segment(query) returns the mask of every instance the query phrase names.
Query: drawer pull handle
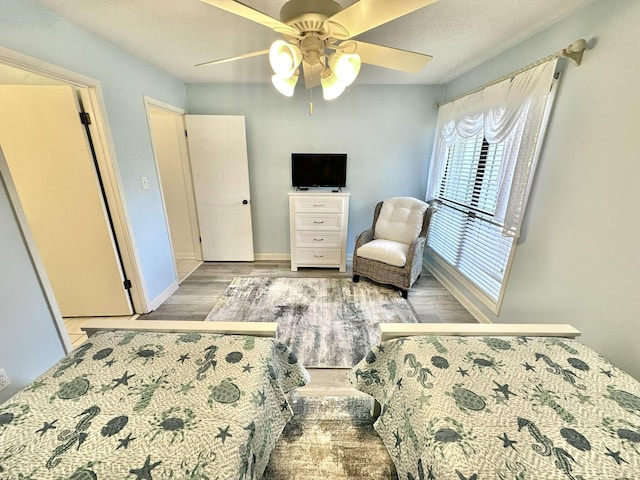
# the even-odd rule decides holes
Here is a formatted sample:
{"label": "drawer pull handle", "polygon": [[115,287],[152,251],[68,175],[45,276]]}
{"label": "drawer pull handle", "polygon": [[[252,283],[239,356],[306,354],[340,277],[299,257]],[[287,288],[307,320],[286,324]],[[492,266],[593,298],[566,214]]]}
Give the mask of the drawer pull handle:
{"label": "drawer pull handle", "polygon": [[314,242],[315,241],[319,242],[324,241],[324,238],[314,238]]}
{"label": "drawer pull handle", "polygon": [[324,204],[313,204],[314,207],[324,207]]}
{"label": "drawer pull handle", "polygon": [[322,258],[325,256],[323,255],[315,255],[314,253],[314,258]]}
{"label": "drawer pull handle", "polygon": [[324,224],[324,221],[313,221],[314,224]]}

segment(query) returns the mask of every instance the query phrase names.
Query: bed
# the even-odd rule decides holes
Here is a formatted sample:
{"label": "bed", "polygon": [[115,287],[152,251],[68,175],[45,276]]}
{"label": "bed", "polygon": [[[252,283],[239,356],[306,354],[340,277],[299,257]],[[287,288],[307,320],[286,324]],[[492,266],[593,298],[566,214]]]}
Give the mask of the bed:
{"label": "bed", "polygon": [[275,340],[276,323],[160,322],[135,321],[131,322],[90,323],[86,328],[89,339],[28,386],[0,406],[0,476],[3,480],[24,479],[221,479],[259,479],[267,465],[270,454],[286,423],[293,415],[285,394],[309,381],[309,375],[285,344]]}
{"label": "bed", "polygon": [[381,343],[349,372],[350,382],[358,389],[374,397],[381,407],[375,426],[395,464],[399,479],[415,480],[554,479],[588,480],[640,478],[640,383],[576,340],[578,332],[568,325],[429,325],[383,325]]}

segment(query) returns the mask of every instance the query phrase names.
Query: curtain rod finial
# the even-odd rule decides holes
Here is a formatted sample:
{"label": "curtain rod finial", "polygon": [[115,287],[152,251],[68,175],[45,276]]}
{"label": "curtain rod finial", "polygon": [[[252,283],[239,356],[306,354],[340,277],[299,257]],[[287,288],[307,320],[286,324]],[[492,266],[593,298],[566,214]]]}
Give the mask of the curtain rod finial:
{"label": "curtain rod finial", "polygon": [[578,65],[580,65],[582,60],[583,55],[586,48],[586,41],[583,39],[579,39],[574,42],[564,49],[563,48],[562,55],[572,59]]}

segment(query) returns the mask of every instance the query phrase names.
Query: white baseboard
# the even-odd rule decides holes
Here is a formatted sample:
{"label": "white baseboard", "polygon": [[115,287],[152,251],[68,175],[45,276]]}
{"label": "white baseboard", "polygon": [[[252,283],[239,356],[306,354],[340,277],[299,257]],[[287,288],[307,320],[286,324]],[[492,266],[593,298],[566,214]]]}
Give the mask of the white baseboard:
{"label": "white baseboard", "polygon": [[446,288],[479,323],[493,323],[479,308],[468,299],[466,295],[452,283],[449,279],[436,269],[432,269],[428,263],[423,262],[423,266]]}
{"label": "white baseboard", "polygon": [[291,257],[289,253],[261,253],[259,254],[254,255],[256,261],[290,261]]}

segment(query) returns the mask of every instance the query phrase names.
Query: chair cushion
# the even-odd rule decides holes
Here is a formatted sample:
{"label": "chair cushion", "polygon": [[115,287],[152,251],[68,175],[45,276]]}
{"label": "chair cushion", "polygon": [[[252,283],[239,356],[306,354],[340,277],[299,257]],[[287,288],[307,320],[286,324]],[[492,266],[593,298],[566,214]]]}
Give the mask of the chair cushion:
{"label": "chair cushion", "polygon": [[418,236],[422,228],[424,215],[428,207],[428,204],[412,197],[395,197],[384,201],[378,218],[375,226],[374,239],[384,239],[409,244],[413,242]]}
{"label": "chair cushion", "polygon": [[403,267],[406,263],[409,245],[404,243],[382,239],[375,239],[356,249],[356,255],[360,257],[381,262],[387,264],[398,267]]}

